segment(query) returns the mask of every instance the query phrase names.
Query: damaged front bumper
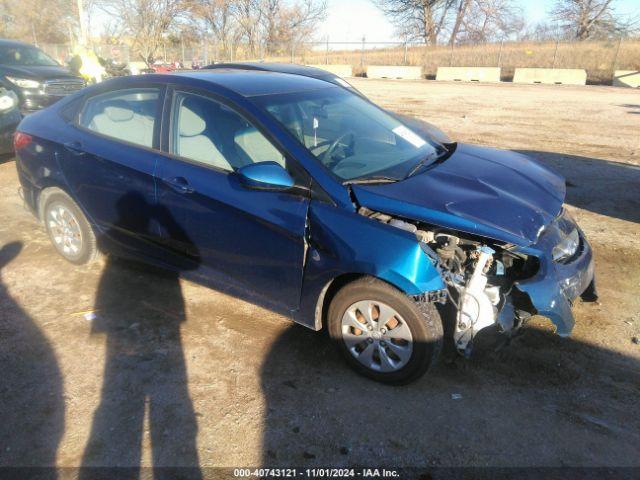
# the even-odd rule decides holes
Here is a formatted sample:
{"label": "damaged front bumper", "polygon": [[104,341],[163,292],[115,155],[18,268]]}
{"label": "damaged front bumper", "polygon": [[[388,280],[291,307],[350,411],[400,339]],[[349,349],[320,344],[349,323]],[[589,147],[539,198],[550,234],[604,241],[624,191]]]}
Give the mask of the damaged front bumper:
{"label": "damaged front bumper", "polygon": [[[575,321],[571,308],[575,299],[582,295],[585,300],[593,301],[597,299],[595,284],[594,264],[592,250],[583,233],[574,221],[567,214],[563,214],[542,232],[536,244],[519,251],[537,257],[539,261],[539,269],[533,277],[516,283],[514,287],[528,296],[534,309],[533,313],[549,318],[557,327],[556,333],[561,336],[567,336],[571,334]],[[570,258],[563,262],[554,261],[552,254],[553,249],[568,230],[573,228],[578,229],[580,242],[577,252]]]}

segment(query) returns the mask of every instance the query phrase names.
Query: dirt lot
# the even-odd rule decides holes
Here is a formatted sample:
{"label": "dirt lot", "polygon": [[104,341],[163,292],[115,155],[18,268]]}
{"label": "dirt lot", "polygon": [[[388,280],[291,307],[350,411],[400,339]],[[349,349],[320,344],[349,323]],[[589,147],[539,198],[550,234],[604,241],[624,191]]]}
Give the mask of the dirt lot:
{"label": "dirt lot", "polygon": [[594,245],[601,302],[575,305],[577,326],[571,339],[555,337],[547,321],[537,320],[500,352],[486,346],[471,359],[442,364],[416,384],[400,388],[386,387],[358,377],[345,366],[324,335],[313,333],[259,307],[166,274],[126,264],[106,261],[78,269],[56,255],[42,229],[21,206],[13,160],[0,164],[0,438],[0,465],[187,465],[216,466],[283,465],[513,466],[640,465],[640,344],[640,294],[640,92],[606,87],[560,87],[356,80],[356,86],[383,106],[431,120],[457,140],[525,151],[560,170],[568,178],[568,204]]}

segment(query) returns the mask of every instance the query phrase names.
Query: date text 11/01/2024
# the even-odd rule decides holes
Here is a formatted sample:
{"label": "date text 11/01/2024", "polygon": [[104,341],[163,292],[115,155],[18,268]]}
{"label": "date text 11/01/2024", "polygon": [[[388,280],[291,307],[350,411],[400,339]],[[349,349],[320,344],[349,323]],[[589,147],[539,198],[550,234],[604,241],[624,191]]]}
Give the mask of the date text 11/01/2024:
{"label": "date text 11/01/2024", "polygon": [[233,475],[237,478],[247,477],[266,478],[293,478],[297,477],[316,478],[352,478],[356,477],[367,478],[396,478],[400,476],[397,470],[381,468],[362,468],[358,469],[350,468],[307,468],[303,469],[289,468],[259,468],[257,469],[234,469]]}

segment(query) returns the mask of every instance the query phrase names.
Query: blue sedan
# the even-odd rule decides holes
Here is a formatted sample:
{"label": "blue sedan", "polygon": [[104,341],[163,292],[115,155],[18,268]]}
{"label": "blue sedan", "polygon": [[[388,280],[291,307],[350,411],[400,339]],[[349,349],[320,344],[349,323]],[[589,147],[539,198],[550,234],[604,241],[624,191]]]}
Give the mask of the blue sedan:
{"label": "blue sedan", "polygon": [[349,364],[362,374],[379,381],[398,384],[416,380],[435,362],[445,341],[452,344],[461,354],[469,355],[477,332],[491,327],[510,335],[536,313],[547,317],[556,325],[558,335],[570,335],[574,322],[570,304],[578,297],[596,299],[592,251],[581,230],[563,207],[565,187],[562,177],[523,155],[476,146],[439,142],[417,123],[406,123],[351,91],[322,80],[283,73],[222,69],[215,71],[119,78],[85,89],[23,120],[15,137],[18,170],[24,201],[43,223],[57,252],[75,265],[90,262],[100,251],[157,264],[277,311],[316,331],[325,327]]}

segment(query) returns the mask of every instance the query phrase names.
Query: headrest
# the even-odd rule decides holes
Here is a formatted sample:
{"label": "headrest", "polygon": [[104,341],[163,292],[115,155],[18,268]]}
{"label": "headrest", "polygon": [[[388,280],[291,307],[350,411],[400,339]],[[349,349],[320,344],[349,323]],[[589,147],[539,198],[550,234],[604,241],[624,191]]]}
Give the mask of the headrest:
{"label": "headrest", "polygon": [[130,120],[133,118],[134,112],[126,101],[122,100],[114,100],[104,107],[104,112],[112,122],[122,122]]}
{"label": "headrest", "polygon": [[301,125],[297,115],[295,109],[292,105],[287,104],[278,106],[278,115],[280,120],[289,130],[292,133],[304,144],[304,137]]}
{"label": "headrest", "polygon": [[243,143],[248,138],[249,138],[257,132],[257,128],[251,126],[249,127],[242,128],[238,130],[237,130],[234,136],[234,141],[239,144]]}
{"label": "headrest", "polygon": [[187,137],[197,136],[202,134],[206,127],[206,123],[203,117],[204,117],[201,106],[197,103],[188,99],[186,99],[181,105],[179,114],[180,136]]}
{"label": "headrest", "polygon": [[248,127],[237,132],[234,137],[235,142],[253,162],[273,161],[284,166],[285,161],[282,155],[261,132],[254,127]]}

